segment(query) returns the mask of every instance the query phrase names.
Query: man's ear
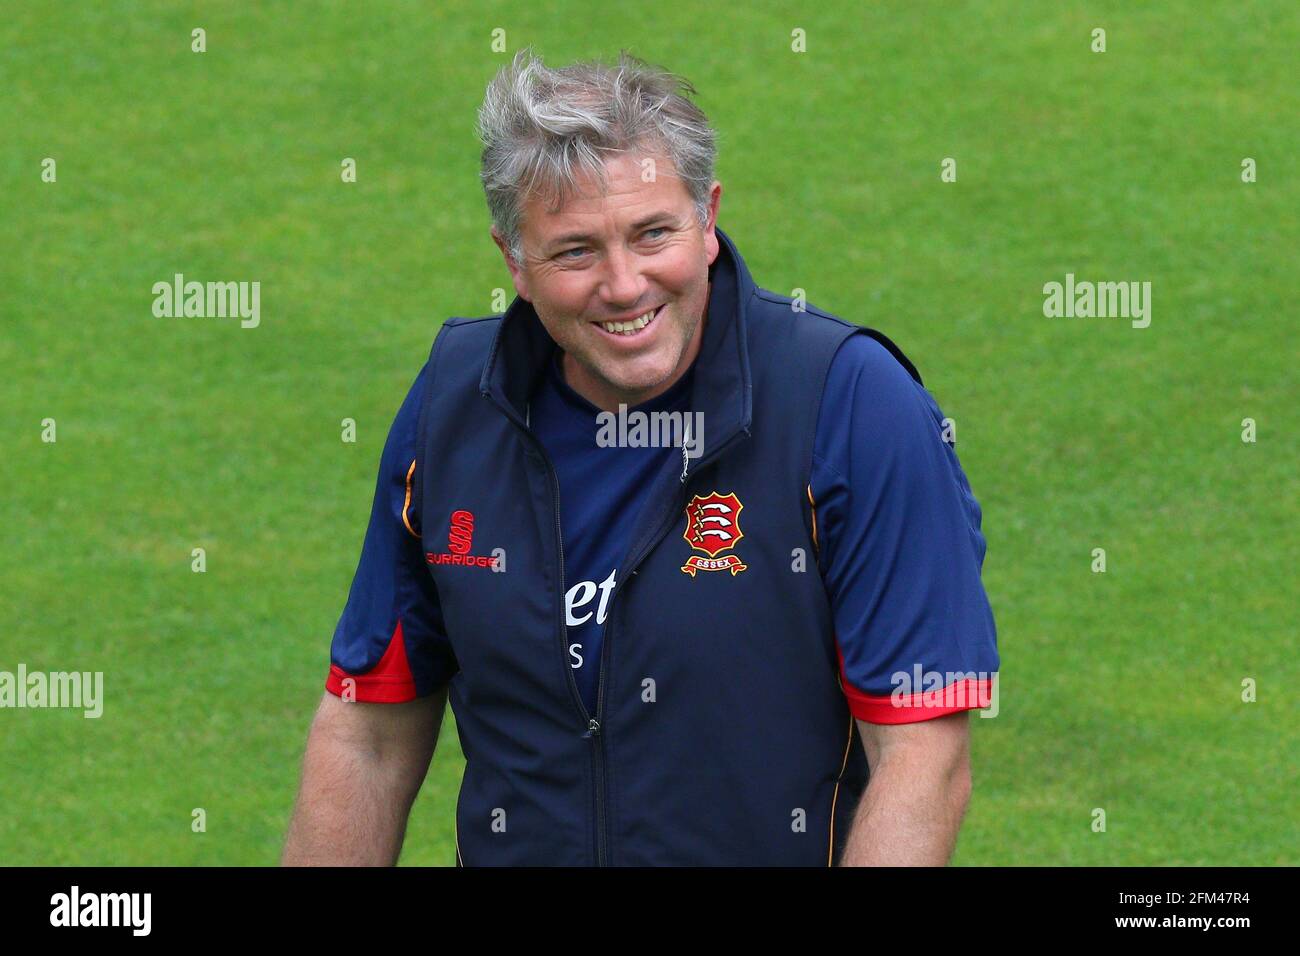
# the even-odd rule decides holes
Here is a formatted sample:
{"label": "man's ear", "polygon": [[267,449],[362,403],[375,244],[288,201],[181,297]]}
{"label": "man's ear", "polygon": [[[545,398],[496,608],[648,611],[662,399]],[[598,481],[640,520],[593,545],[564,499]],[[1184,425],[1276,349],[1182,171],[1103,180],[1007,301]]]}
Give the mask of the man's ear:
{"label": "man's ear", "polygon": [[722,184],[716,180],[711,186],[710,195],[708,220],[704,228],[707,262],[711,265],[717,258],[720,248],[720,244],[716,236],[715,229],[719,211],[722,192]]}
{"label": "man's ear", "polygon": [[510,255],[509,249],[504,237],[500,234],[495,225],[490,228],[491,237],[500,250],[511,275],[517,295],[526,301],[532,301],[527,291],[528,286],[527,279],[523,271]]}

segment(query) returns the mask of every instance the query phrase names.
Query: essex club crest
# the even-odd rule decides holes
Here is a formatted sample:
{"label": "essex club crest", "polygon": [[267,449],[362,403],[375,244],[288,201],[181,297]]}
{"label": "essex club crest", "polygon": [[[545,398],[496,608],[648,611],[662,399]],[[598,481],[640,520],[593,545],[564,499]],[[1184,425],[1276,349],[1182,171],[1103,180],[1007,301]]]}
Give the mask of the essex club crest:
{"label": "essex club crest", "polygon": [[729,570],[733,576],[746,569],[739,556],[732,554],[719,557],[722,552],[732,549],[745,536],[739,525],[739,514],[744,507],[734,493],[724,495],[714,492],[706,496],[695,495],[685,508],[687,521],[683,536],[692,548],[707,554],[707,558],[692,554],[680,570],[694,578],[696,571],[716,571]]}

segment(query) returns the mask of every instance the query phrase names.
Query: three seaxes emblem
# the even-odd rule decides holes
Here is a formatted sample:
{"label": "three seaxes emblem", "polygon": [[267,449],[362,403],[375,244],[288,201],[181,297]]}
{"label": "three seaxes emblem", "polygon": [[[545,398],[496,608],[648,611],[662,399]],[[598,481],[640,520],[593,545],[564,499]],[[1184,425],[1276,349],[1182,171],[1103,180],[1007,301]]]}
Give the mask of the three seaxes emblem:
{"label": "three seaxes emblem", "polygon": [[705,496],[695,495],[685,507],[687,522],[683,537],[695,549],[708,554],[707,559],[693,554],[679,570],[693,577],[697,571],[716,571],[729,570],[733,576],[746,569],[739,556],[732,554],[719,558],[719,553],[732,549],[744,536],[737,521],[743,506],[734,493],[723,495],[714,492]]}

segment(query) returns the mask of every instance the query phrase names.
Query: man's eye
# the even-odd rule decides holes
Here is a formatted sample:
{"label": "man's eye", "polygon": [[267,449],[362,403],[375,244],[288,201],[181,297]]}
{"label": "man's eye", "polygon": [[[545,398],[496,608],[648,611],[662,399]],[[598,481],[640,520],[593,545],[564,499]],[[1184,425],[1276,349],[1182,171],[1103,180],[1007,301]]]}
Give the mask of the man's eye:
{"label": "man's eye", "polygon": [[[575,259],[580,257],[588,251],[586,247],[573,247],[557,254],[557,258],[566,259]],[[649,237],[652,240],[662,237],[658,236],[651,236],[650,233],[665,233],[670,230],[666,227],[652,227],[642,233],[643,238]],[[571,253],[577,253],[580,255],[571,255]]]}

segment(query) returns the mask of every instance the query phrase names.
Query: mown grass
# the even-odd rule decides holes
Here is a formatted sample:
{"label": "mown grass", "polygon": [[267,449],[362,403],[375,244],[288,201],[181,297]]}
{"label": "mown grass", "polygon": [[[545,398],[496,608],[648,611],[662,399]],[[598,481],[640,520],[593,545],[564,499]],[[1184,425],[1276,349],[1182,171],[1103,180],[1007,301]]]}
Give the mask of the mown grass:
{"label": "mown grass", "polygon": [[[0,20],[0,368],[4,546],[0,553],[0,668],[103,670],[108,703],[99,721],[60,711],[0,711],[0,862],[71,864],[268,864],[276,861],[333,629],[355,566],[387,425],[445,316],[490,313],[493,289],[509,288],[478,186],[473,119],[486,82],[516,48],[531,43],[554,64],[628,49],[690,77],[721,136],[722,224],[762,285],[888,332],[907,351],[958,430],[960,457],[984,510],[986,573],[1003,658],[1000,717],[973,721],[976,787],[955,862],[966,864],[1293,864],[1300,862],[1297,810],[1296,499],[1296,254],[1300,241],[1294,60],[1300,17],[1294,5],[960,3],[938,10],[907,3],[746,4],[744,10],[640,3],[572,7],[568,18],[526,3],[130,3],[35,5],[4,0]],[[408,831],[404,864],[447,864],[454,859],[453,812],[462,759],[450,717]],[[174,274],[262,282],[262,323],[153,317],[150,287]],[[1153,282],[1152,323],[1043,317],[1041,288],[1071,271],[1081,278]],[[358,182],[340,182],[341,158],[357,159]],[[1108,52],[1089,51],[1092,28],[1107,29]],[[940,182],[942,158],[958,160],[958,182]],[[190,52],[190,30],[207,29],[207,53]],[[1258,183],[1240,181],[1242,158],[1258,161]],[[342,418],[357,420],[356,444],[339,441]],[[57,159],[57,183],[40,182],[43,158]],[[194,547],[207,549],[207,573],[190,572]],[[1258,422],[1258,443],[1240,441],[1244,417]],[[1240,701],[1242,679],[1258,681],[1258,702]],[[807,31],[807,53],[790,52],[792,29]],[[57,420],[57,443],[39,440],[44,418]],[[1106,574],[1089,570],[1096,547],[1107,549]],[[508,53],[491,51],[493,29],[505,29]],[[202,807],[208,831],[191,832],[191,811]],[[1106,810],[1106,833],[1091,831],[1094,809]]]}

